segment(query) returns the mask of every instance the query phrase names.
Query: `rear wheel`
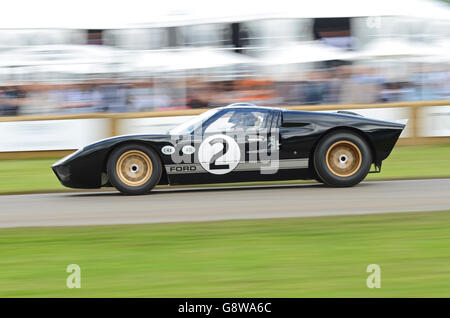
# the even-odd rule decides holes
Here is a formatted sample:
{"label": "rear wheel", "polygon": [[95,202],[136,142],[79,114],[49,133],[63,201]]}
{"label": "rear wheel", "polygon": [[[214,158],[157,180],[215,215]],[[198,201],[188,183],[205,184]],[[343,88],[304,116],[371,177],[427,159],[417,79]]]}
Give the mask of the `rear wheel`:
{"label": "rear wheel", "polygon": [[320,177],[316,176],[315,179],[318,183],[324,184],[324,182]]}
{"label": "rear wheel", "polygon": [[151,149],[139,144],[128,144],[119,147],[112,152],[107,163],[107,171],[110,182],[116,189],[125,194],[136,195],[148,193],[160,180],[162,172],[162,165],[159,156]]}
{"label": "rear wheel", "polygon": [[322,141],[318,144],[314,154],[314,167],[319,179],[324,183],[331,186],[341,187],[352,186],[357,184],[363,180],[369,172],[372,159],[371,151],[366,141],[356,133],[345,131],[337,131],[325,136]]}

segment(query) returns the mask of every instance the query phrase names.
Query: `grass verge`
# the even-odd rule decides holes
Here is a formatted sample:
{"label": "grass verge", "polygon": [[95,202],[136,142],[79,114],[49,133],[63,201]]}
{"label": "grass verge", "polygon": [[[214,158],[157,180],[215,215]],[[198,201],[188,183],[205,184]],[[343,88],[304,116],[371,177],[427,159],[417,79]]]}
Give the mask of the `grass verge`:
{"label": "grass verge", "polygon": [[[394,179],[417,178],[450,177],[450,144],[443,145],[417,146],[399,146],[395,147],[391,155],[383,163],[382,172],[378,174],[370,174],[366,180]],[[52,158],[49,159],[0,160],[0,194],[15,193],[44,192],[73,190],[61,186],[59,182],[52,172],[50,167],[58,158]],[[297,183],[298,181],[275,182],[278,183]],[[235,185],[246,185],[250,183],[238,183]]]}
{"label": "grass verge", "polygon": [[[375,215],[230,221],[194,223],[44,228],[2,229],[0,235],[2,256],[0,260],[0,297],[450,297],[450,211],[421,213],[400,213]],[[66,289],[66,266],[77,263],[81,268],[81,289]],[[368,264],[379,264],[381,268],[381,289],[366,288]]]}

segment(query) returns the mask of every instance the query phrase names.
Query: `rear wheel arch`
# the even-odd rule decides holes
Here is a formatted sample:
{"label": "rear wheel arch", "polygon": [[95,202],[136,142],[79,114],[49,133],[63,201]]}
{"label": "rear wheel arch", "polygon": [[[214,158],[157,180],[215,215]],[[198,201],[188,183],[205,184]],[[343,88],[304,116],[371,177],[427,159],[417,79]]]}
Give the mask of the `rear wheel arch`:
{"label": "rear wheel arch", "polygon": [[325,138],[332,133],[345,132],[352,132],[358,134],[369,146],[371,153],[372,157],[372,161],[375,162],[376,160],[376,153],[375,148],[372,142],[368,136],[362,131],[358,129],[352,127],[344,126],[340,126],[338,127],[334,127],[324,132],[320,137],[314,144],[311,150],[309,158],[309,167],[313,172],[314,170],[313,164],[314,154],[316,149],[319,143]]}

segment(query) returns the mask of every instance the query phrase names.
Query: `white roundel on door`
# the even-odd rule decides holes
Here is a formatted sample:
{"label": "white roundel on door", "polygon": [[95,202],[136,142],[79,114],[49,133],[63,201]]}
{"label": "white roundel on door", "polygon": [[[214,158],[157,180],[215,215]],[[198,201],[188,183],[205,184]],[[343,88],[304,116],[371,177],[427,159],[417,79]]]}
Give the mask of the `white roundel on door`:
{"label": "white roundel on door", "polygon": [[210,136],[203,140],[198,150],[199,162],[204,169],[210,173],[220,175],[228,173],[234,169],[239,163],[241,155],[239,146],[235,140],[229,136],[221,134]]}

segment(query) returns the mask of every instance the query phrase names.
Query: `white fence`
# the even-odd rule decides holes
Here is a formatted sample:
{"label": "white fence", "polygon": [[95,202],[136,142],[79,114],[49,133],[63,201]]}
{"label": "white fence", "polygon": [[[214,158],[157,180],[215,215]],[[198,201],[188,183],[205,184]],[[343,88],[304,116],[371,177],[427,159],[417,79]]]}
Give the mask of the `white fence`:
{"label": "white fence", "polygon": [[[167,111],[165,116],[156,117],[152,113],[152,117],[132,118],[112,116],[106,115],[102,118],[57,119],[0,121],[0,152],[18,152],[64,150],[76,149],[100,139],[114,135],[150,133],[163,133],[190,118],[192,113],[183,113],[179,116],[167,116]],[[370,108],[370,106],[360,108],[343,106],[342,110],[347,110],[355,112],[367,117],[383,120],[392,121],[404,119],[409,119],[407,126],[400,138],[443,137],[450,137],[450,101],[447,105],[435,106],[431,105],[392,107],[384,105],[380,108]],[[317,110],[324,111],[325,106],[317,106]],[[327,111],[336,111],[337,106],[333,106],[333,110]]]}

